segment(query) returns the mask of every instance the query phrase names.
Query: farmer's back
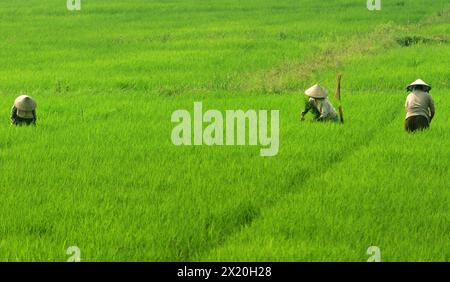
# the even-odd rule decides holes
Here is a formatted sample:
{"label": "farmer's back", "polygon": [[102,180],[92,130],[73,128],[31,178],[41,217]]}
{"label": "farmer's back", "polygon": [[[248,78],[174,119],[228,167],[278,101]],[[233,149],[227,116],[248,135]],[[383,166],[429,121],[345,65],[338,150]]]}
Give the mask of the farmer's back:
{"label": "farmer's back", "polygon": [[416,90],[408,95],[405,106],[407,111],[406,118],[414,116],[423,116],[429,119],[430,115],[430,109],[434,109],[434,102],[431,96],[427,92],[421,91]]}
{"label": "farmer's back", "polygon": [[407,89],[410,93],[407,97],[405,104],[406,115],[405,122],[405,127],[406,131],[411,132],[418,130],[422,130],[428,128],[435,114],[435,107],[433,99],[429,92],[432,87],[422,80],[418,79],[407,87]]}

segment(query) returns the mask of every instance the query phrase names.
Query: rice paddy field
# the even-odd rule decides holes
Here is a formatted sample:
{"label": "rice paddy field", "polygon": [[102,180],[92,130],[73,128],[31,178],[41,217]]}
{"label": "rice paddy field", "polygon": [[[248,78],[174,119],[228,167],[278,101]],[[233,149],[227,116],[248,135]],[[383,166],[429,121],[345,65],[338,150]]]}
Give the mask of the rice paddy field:
{"label": "rice paddy field", "polygon": [[[66,261],[70,256],[65,252],[71,245],[79,248],[82,261],[367,261],[369,246],[379,247],[382,261],[450,261],[450,1],[383,0],[381,11],[368,11],[365,1],[347,0],[247,0],[81,0],[81,11],[68,11],[65,0],[0,1],[0,261]],[[171,114],[178,109],[193,111],[194,102],[202,102],[204,110],[280,110],[279,153],[272,157],[260,157],[260,146],[174,146],[171,140]],[[318,82],[334,94],[336,73],[343,73],[341,94],[346,123],[313,123],[310,115],[300,123],[300,113],[304,105],[304,90]],[[419,77],[431,84],[437,112],[429,130],[413,134],[404,132],[406,86]],[[14,98],[25,92],[37,99],[37,127],[11,127],[9,117]],[[335,95],[330,95],[331,103],[338,105]]]}

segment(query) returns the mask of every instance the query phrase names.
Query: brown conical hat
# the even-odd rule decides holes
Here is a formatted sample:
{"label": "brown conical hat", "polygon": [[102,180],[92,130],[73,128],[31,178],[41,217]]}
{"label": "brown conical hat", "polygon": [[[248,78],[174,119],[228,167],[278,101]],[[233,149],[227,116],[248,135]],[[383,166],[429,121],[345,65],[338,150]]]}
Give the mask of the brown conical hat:
{"label": "brown conical hat", "polygon": [[33,98],[27,95],[21,95],[15,99],[14,106],[21,112],[31,112],[36,109],[36,103]]}
{"label": "brown conical hat", "polygon": [[327,90],[322,87],[318,84],[315,84],[315,85],[306,90],[305,93],[308,96],[314,98],[325,98],[329,95],[328,94]]}
{"label": "brown conical hat", "polygon": [[412,83],[409,86],[408,84],[407,90],[410,91],[411,91],[412,87],[415,86],[422,85],[420,86],[424,86],[429,89],[428,90],[428,91],[431,90],[431,86],[429,85],[421,79],[418,79]]}

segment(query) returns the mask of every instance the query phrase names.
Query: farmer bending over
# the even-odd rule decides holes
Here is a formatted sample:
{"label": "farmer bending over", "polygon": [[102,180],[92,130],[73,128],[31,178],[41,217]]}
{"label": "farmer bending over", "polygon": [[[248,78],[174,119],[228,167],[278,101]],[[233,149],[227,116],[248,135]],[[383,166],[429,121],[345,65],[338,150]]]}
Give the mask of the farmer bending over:
{"label": "farmer bending over", "polygon": [[405,129],[408,132],[413,132],[417,130],[422,130],[428,128],[435,114],[435,109],[434,102],[432,96],[428,93],[431,89],[431,87],[421,79],[419,79],[407,86],[407,91],[411,93],[407,97],[405,105],[406,112]]}
{"label": "farmer bending over", "polygon": [[12,108],[11,113],[11,123],[14,125],[27,125],[36,124],[36,103],[32,97],[26,95],[22,95],[17,97]]}
{"label": "farmer bending over", "polygon": [[315,121],[331,121],[336,122],[338,121],[338,117],[337,113],[335,109],[332,105],[327,98],[328,94],[327,91],[318,84],[317,84],[305,91],[306,95],[310,97],[308,101],[306,102],[304,111],[301,114],[301,118],[302,122],[305,118],[304,117],[310,110],[313,112]]}

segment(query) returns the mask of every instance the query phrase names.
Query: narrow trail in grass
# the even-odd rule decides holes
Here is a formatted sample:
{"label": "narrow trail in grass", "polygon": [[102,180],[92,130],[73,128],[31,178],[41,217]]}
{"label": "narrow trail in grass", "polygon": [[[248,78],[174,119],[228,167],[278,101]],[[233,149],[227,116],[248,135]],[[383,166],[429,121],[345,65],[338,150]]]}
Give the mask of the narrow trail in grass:
{"label": "narrow trail in grass", "polygon": [[[373,33],[363,39],[354,39],[346,48],[332,49],[328,50],[319,56],[292,69],[291,66],[287,66],[289,72],[299,73],[310,72],[330,68],[337,68],[339,64],[356,55],[361,55],[365,56],[378,53],[398,46],[395,40],[400,31],[411,33],[422,26],[440,22],[449,18],[450,13],[447,10],[443,15],[437,16],[433,16],[419,23],[406,26],[381,26],[376,27]],[[286,192],[268,202],[260,208],[258,213],[248,221],[236,226],[224,234],[220,241],[224,246],[229,238],[238,236],[242,233],[244,229],[251,229],[255,223],[263,216],[263,210],[269,210],[274,208],[278,203],[291,196],[302,192],[304,187],[311,181],[312,175],[304,177],[303,173],[293,175],[291,180],[292,188],[286,190]],[[376,127],[365,136],[362,141],[357,141],[343,149],[348,149],[336,158],[331,160],[328,168],[320,173],[323,174],[333,170],[346,160],[350,158],[365,148],[371,145],[374,139],[388,128],[403,111],[403,107],[397,107],[393,105],[392,110],[384,114],[386,116],[384,125]],[[212,250],[221,245],[215,241],[205,246],[202,250],[194,253],[192,259],[200,260],[212,252]],[[279,69],[274,72],[278,75],[284,72]],[[299,79],[305,80],[309,76],[304,76]],[[267,75],[272,76],[274,69]],[[269,79],[268,82],[275,81]]]}

